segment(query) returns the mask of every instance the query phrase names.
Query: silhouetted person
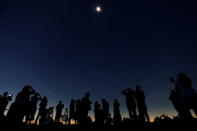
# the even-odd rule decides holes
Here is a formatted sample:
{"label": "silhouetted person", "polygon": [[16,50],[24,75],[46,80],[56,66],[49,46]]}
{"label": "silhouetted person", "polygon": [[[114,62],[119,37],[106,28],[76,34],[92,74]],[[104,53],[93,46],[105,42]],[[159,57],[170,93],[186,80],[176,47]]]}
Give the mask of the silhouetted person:
{"label": "silhouetted person", "polygon": [[120,112],[120,105],[117,99],[115,99],[113,104],[114,110],[114,115],[113,119],[114,121],[114,125],[119,126],[122,120]]}
{"label": "silhouetted person", "polygon": [[82,126],[88,126],[89,123],[88,122],[89,120],[88,113],[91,109],[91,103],[92,103],[89,98],[90,97],[90,93],[85,93],[85,97],[82,98],[80,105],[81,107],[80,106],[81,111],[79,120],[79,124]]}
{"label": "silhouetted person", "polygon": [[62,109],[64,108],[64,104],[62,104],[62,101],[59,101],[59,103],[56,107],[56,113],[55,120],[56,122],[60,122],[61,114],[62,116]]}
{"label": "silhouetted person", "polygon": [[0,120],[3,116],[4,118],[4,113],[6,109],[9,102],[10,101],[12,100],[12,96],[7,93],[9,92],[5,92],[4,94],[3,92],[3,96],[0,96]]}
{"label": "silhouetted person", "polygon": [[26,118],[30,109],[30,96],[35,93],[35,92],[31,86],[26,85],[21,92],[18,93],[16,97],[15,102],[12,104],[8,113],[8,120],[15,123],[16,124],[20,124],[23,120],[26,115]]}
{"label": "silhouetted person", "polygon": [[179,73],[176,81],[176,86],[175,84],[177,92],[179,92],[181,96],[184,103],[185,103],[185,107],[189,109],[193,109],[195,114],[196,114],[197,117],[197,94],[194,88],[192,88],[192,81],[187,75],[183,73]]}
{"label": "silhouetted person", "polygon": [[141,89],[139,85],[137,85],[136,88],[135,96],[137,104],[137,106],[139,114],[139,119],[142,120],[150,122],[150,119],[147,111],[147,107],[145,101],[145,95],[143,91]]}
{"label": "silhouetted person", "polygon": [[76,101],[75,107],[76,105],[75,117],[76,123],[79,124],[80,118],[82,113],[81,110],[82,109],[81,104],[81,102],[78,98]]}
{"label": "silhouetted person", "polygon": [[175,83],[176,89],[180,94],[184,102],[185,101],[187,102],[190,101],[190,97],[194,95],[195,93],[195,91],[192,87],[192,80],[183,73],[179,73],[178,75]]}
{"label": "silhouetted person", "polygon": [[129,88],[125,90],[121,93],[126,96],[126,103],[129,113],[130,119],[136,120],[137,119],[136,106],[135,99],[134,98],[135,92],[131,89]]}
{"label": "silhouetted person", "polygon": [[34,120],[36,111],[37,111],[37,107],[38,101],[41,101],[42,100],[40,94],[36,93],[35,95],[31,97],[30,106],[31,107],[28,115],[27,121],[31,123],[31,121],[33,121]]}
{"label": "silhouetted person", "polygon": [[47,97],[44,97],[41,102],[40,104],[39,111],[37,117],[35,121],[35,123],[36,125],[39,119],[39,123],[43,122],[46,118],[47,112],[47,107],[46,109],[48,102]]}
{"label": "silhouetted person", "polygon": [[[192,87],[192,82],[190,78],[188,77],[183,73],[179,73],[176,80],[174,80],[171,76],[170,81],[173,85],[174,83],[175,88],[171,95],[171,99],[169,99],[173,102],[174,108],[176,105],[176,108],[175,108],[178,112],[181,118],[184,119],[192,119],[192,115],[191,114],[190,109],[194,109],[195,112],[195,106],[197,102],[197,99],[195,97],[197,96],[195,91]],[[174,91],[175,97],[172,97]],[[179,104],[181,108],[177,108]],[[178,99],[177,101],[174,99]],[[179,103],[178,101],[179,99]]]}
{"label": "silhouetted person", "polygon": [[109,114],[109,103],[104,99],[102,99],[102,107],[104,120],[105,122],[108,118]]}
{"label": "silhouetted person", "polygon": [[98,102],[97,100],[94,105],[94,109],[95,121],[97,128],[99,126],[103,126],[104,122],[103,115],[103,113],[101,109],[101,106]]}
{"label": "silhouetted person", "polygon": [[75,101],[76,100],[72,99],[69,106],[69,123],[70,125],[71,120],[75,120],[76,116],[75,109]]}
{"label": "silhouetted person", "polygon": [[[185,108],[181,98],[180,94],[175,91],[177,90],[171,90],[170,94],[169,99],[172,103],[177,112],[178,112],[179,116],[181,116],[183,119],[185,115],[184,111],[184,107]],[[188,110],[187,114],[190,114]]]}

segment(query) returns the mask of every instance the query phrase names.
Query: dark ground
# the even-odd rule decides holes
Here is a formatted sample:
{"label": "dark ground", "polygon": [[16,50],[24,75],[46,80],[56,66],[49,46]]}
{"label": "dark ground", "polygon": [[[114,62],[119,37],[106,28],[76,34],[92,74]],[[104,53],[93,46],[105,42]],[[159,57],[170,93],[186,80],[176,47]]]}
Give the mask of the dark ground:
{"label": "dark ground", "polygon": [[64,129],[85,129],[83,128],[92,129],[123,129],[121,128],[130,129],[137,129],[135,130],[143,129],[147,129],[145,130],[152,129],[164,129],[169,130],[174,129],[178,130],[179,129],[194,129],[195,131],[197,124],[197,120],[195,119],[193,120],[164,120],[156,121],[151,123],[147,123],[138,121],[126,121],[122,122],[119,126],[106,125],[102,126],[97,126],[94,124],[92,124],[88,126],[70,125],[63,125],[59,123],[52,122],[47,124],[48,125],[42,126],[33,125],[28,125],[24,124],[24,123],[19,126],[15,126],[11,124],[1,123],[1,128],[22,128],[27,129],[31,128],[36,129],[53,129],[57,128]]}

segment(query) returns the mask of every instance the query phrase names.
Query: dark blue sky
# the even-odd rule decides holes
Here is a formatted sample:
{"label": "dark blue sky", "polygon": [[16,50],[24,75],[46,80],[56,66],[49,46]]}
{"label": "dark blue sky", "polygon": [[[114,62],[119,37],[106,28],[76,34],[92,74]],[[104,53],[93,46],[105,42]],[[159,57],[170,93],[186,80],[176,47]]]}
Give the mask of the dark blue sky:
{"label": "dark blue sky", "polygon": [[[166,113],[173,114],[174,110],[168,99],[169,92],[172,87],[168,79],[171,76],[175,76],[179,72],[184,72],[190,76],[193,80],[193,85],[196,90],[197,83],[197,60],[196,44],[197,26],[197,2],[189,0],[183,2],[179,2],[168,0],[134,0],[57,0],[0,0],[0,93],[7,90],[11,92],[14,96],[19,92],[24,85],[29,84],[43,95],[49,96],[50,104],[56,104],[61,98],[67,106],[71,98],[81,98],[86,91],[90,91],[92,95],[91,99],[95,100],[103,97],[112,102],[114,98],[118,98],[122,104],[121,109],[123,114],[127,114],[125,106],[124,97],[119,93],[124,89],[129,87],[134,88],[136,84],[140,84],[146,93],[148,107],[151,115]],[[95,5],[101,5],[104,10],[99,14],[94,11]]]}

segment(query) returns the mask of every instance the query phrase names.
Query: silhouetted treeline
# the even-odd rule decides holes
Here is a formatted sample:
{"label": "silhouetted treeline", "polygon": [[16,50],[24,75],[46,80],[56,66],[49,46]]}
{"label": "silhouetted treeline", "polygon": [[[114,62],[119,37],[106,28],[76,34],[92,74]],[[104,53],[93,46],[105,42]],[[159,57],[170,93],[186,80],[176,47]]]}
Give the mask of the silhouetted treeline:
{"label": "silhouetted treeline", "polygon": [[[148,113],[145,94],[138,84],[134,90],[130,88],[126,89],[121,92],[125,97],[126,104],[129,114],[128,113],[129,118],[122,118],[120,111],[120,107],[121,105],[117,99],[115,99],[111,106],[113,106],[113,114],[110,114],[110,104],[107,100],[103,98],[100,102],[96,100],[94,104],[90,99],[91,95],[88,91],[81,99],[74,100],[73,98],[70,102],[69,107],[65,107],[61,100],[57,103],[56,107],[48,105],[48,98],[45,96],[43,97],[38,93],[29,85],[24,86],[22,90],[18,93],[15,99],[8,110],[7,107],[10,101],[12,101],[12,96],[7,92],[3,93],[0,97],[0,126],[6,125],[10,125],[20,127],[73,127],[106,128],[130,128],[138,126],[147,128],[156,127],[163,127],[166,123],[170,124],[174,123],[174,126],[178,121],[185,120],[196,121],[196,119],[192,117],[190,110],[192,109],[197,116],[197,95],[196,91],[192,87],[192,80],[188,76],[183,73],[178,73],[176,80],[171,77],[169,81],[173,84],[173,88],[169,96],[169,99],[178,113],[173,119],[167,116],[163,115],[159,117],[156,117],[153,123],[151,123]],[[89,115],[89,111],[94,110],[94,121]],[[54,117],[54,109],[57,111]],[[4,114],[7,109],[7,115]]]}

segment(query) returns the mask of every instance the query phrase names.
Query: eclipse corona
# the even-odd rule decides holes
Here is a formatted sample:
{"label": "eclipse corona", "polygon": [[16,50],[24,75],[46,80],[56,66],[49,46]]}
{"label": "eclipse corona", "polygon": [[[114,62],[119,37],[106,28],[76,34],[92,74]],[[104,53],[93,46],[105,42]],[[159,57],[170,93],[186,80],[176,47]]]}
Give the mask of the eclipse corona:
{"label": "eclipse corona", "polygon": [[103,9],[99,6],[96,7],[96,12],[100,13],[102,10]]}

